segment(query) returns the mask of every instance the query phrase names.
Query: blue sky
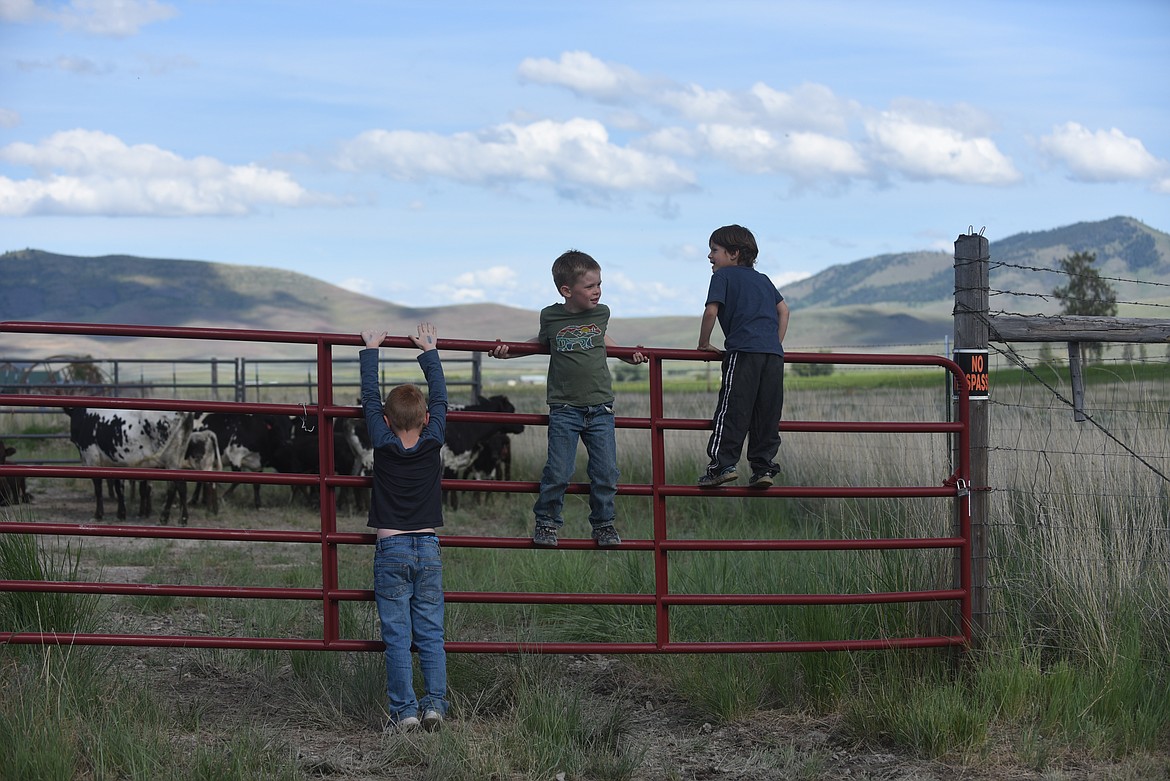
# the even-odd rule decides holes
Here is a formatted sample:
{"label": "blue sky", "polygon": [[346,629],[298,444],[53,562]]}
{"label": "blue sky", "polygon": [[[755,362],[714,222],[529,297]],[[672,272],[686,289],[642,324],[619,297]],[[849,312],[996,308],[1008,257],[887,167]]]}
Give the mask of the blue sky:
{"label": "blue sky", "polygon": [[753,229],[761,246],[760,266],[779,286],[836,264],[889,252],[951,248],[971,224],[992,239],[1124,214],[1170,231],[1170,10],[1166,0],[963,2],[443,2],[200,0],[0,0],[0,250],[30,247],[76,255],[126,254],[267,266],[295,271],[396,303],[423,306],[490,301],[534,310],[558,299],[548,272],[553,259],[570,246],[591,253],[603,265],[604,299],[620,317],[700,313],[708,276],[707,239],[714,227],[735,222]]}

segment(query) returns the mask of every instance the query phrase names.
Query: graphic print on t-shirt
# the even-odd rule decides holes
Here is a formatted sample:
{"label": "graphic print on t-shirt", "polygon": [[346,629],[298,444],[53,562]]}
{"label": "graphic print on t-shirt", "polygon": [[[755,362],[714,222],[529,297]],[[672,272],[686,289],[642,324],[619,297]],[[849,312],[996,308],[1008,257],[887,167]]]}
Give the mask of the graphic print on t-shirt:
{"label": "graphic print on t-shirt", "polygon": [[558,331],[556,335],[556,351],[565,352],[576,350],[587,350],[599,345],[600,341],[596,345],[593,340],[603,338],[603,331],[598,325],[592,324],[567,326]]}

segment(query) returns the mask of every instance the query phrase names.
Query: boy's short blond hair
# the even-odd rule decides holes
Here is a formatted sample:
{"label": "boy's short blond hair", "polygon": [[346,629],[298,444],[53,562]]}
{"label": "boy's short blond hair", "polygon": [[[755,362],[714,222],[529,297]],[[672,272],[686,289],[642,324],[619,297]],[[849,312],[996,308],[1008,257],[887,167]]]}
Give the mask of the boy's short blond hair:
{"label": "boy's short blond hair", "polygon": [[420,389],[412,384],[405,384],[393,388],[387,395],[384,403],[385,413],[392,428],[401,431],[420,430],[424,427],[427,413],[427,402]]}
{"label": "boy's short blond hair", "polygon": [[552,265],[552,276],[558,291],[563,287],[571,287],[584,274],[591,271],[600,271],[600,265],[592,256],[575,249],[570,249],[558,257]]}

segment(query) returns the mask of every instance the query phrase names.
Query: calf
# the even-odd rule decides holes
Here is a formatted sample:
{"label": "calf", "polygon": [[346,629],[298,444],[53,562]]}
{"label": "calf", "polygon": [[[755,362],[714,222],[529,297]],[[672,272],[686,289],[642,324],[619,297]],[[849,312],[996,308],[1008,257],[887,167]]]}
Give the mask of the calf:
{"label": "calf", "polygon": [[[183,463],[183,468],[198,471],[222,471],[222,464],[216,432],[208,430],[194,430],[191,434]],[[196,503],[201,496],[209,511],[214,514],[218,514],[218,494],[217,485],[213,482],[199,482],[196,486],[191,502]]]}
{"label": "calf", "polygon": [[[2,476],[0,480],[0,506],[13,505],[30,502],[31,498],[27,491],[26,477]],[[15,447],[7,446],[0,440],[0,465],[7,464],[7,457],[14,455],[16,451]]]}
{"label": "calf", "polygon": [[[511,480],[511,451],[509,434],[497,430],[482,442],[466,474],[465,479],[480,480]],[[452,508],[457,510],[456,493],[451,493]],[[478,501],[484,496],[483,492],[478,492],[474,495]],[[493,494],[487,491],[485,501],[490,501]]]}
{"label": "calf", "polygon": [[[442,451],[444,466],[444,478],[453,479],[510,479],[511,455],[509,435],[523,433],[524,425],[505,422],[454,421],[448,420],[445,445]],[[515,407],[506,396],[498,395],[488,398],[480,397],[476,404],[451,408],[455,410],[490,412],[515,413]],[[444,491],[444,500],[454,509],[458,509],[458,492]]]}
{"label": "calf", "polygon": [[347,418],[335,421],[335,430],[339,431],[353,456],[352,474],[373,475],[373,450],[366,423],[364,419]]}
{"label": "calf", "polygon": [[[277,454],[292,442],[295,419],[287,416],[264,414],[203,413],[195,417],[195,431],[206,430],[214,433],[217,439],[222,462],[230,465],[233,471],[246,471],[259,472],[269,467],[274,467]],[[252,484],[254,508],[260,509],[260,484]],[[232,483],[225,495],[230,494],[238,484]]]}
{"label": "calf", "polygon": [[[88,410],[84,408],[64,408],[70,419],[70,439],[78,449],[83,464],[92,467],[119,467],[177,469],[182,467],[193,429],[193,414],[186,412],[131,410]],[[174,481],[170,490],[159,522],[166,524],[176,491],[180,500],[180,525],[186,525],[188,518],[186,484],[182,481]],[[150,515],[150,487],[148,481],[141,481],[139,516]],[[95,477],[95,519],[101,520],[104,515],[102,480]],[[124,521],[126,511],[121,481],[115,481],[118,504],[117,518]]]}

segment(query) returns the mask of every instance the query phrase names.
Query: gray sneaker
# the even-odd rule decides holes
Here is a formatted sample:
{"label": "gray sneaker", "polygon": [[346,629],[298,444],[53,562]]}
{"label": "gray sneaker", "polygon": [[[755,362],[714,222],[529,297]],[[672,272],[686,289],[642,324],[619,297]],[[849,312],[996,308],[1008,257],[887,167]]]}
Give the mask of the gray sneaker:
{"label": "gray sneaker", "polygon": [[712,488],[717,487],[725,483],[734,481],[738,479],[738,474],[735,467],[730,467],[717,474],[709,472],[705,473],[698,479],[698,486],[701,488]]}
{"label": "gray sneaker", "polygon": [[439,729],[442,725],[444,718],[441,713],[434,709],[428,709],[423,716],[421,724],[423,729],[429,732],[433,732]]}
{"label": "gray sneaker", "polygon": [[533,545],[540,547],[557,547],[558,543],[556,527],[536,525],[533,536]]}
{"label": "gray sneaker", "polygon": [[592,531],[592,536],[596,543],[600,547],[614,547],[621,544],[621,539],[614,526],[611,524],[597,528]]}
{"label": "gray sneaker", "polygon": [[385,732],[390,733],[404,733],[413,731],[418,729],[420,725],[420,720],[415,716],[408,716],[403,718],[390,720],[386,726]]}

